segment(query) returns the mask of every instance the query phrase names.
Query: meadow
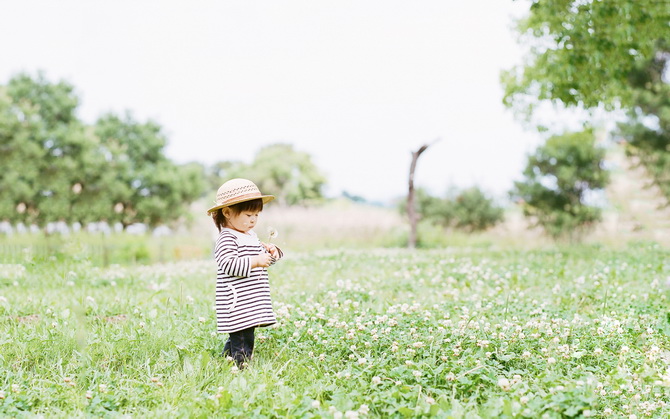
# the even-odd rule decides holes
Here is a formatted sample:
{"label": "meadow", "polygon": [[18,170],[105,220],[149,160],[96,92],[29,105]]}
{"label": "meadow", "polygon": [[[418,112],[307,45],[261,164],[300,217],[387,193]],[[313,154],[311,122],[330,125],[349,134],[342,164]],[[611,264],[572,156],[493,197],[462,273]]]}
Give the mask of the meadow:
{"label": "meadow", "polygon": [[224,337],[216,334],[213,307],[215,264],[209,259],[171,262],[104,266],[82,253],[47,256],[23,252],[22,259],[0,264],[0,416],[25,417],[322,417],[327,418],[394,417],[512,418],[517,417],[670,417],[670,286],[670,251],[656,244],[641,241],[617,249],[593,245],[526,250],[492,246],[457,246],[411,251],[403,249],[287,250],[285,259],[269,269],[278,325],[257,330],[255,357],[248,368],[241,371],[220,355]]}

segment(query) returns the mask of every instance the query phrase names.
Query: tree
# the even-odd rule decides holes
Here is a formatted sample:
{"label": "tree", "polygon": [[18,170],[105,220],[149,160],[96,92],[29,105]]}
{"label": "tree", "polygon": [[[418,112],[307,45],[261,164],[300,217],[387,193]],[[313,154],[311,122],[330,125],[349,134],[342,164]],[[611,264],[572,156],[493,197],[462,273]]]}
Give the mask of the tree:
{"label": "tree", "polygon": [[326,182],[326,178],[312,161],[312,157],[307,153],[295,150],[292,144],[279,144],[267,145],[259,150],[249,165],[237,162],[222,162],[215,165],[214,170],[223,175],[217,182],[219,186],[226,180],[237,177],[246,178],[254,181],[263,193],[274,195],[280,204],[293,205],[317,201],[323,198],[322,189]]}
{"label": "tree", "polygon": [[108,190],[108,198],[110,209],[108,222],[119,222],[125,226],[135,223],[143,223],[153,226],[168,223],[185,215],[188,210],[188,204],[200,196],[204,188],[204,174],[201,166],[194,165],[180,166],[174,164],[163,154],[167,140],[159,125],[151,121],[141,123],[135,120],[129,112],[122,118],[112,114],[103,115],[96,123],[95,132],[100,139],[102,154],[107,157],[115,177]]}
{"label": "tree", "polygon": [[670,39],[670,2],[662,0],[609,0],[605,1],[589,0],[532,0],[528,17],[519,22],[518,30],[522,35],[522,39],[532,46],[525,65],[503,73],[502,80],[505,87],[504,103],[531,112],[537,100],[548,100],[559,101],[568,106],[580,105],[590,108],[603,104],[610,107],[620,104],[626,107],[633,103],[633,95],[628,76],[643,63],[653,59],[664,41]]}
{"label": "tree", "polygon": [[601,212],[599,208],[588,204],[589,196],[605,187],[609,179],[608,173],[603,169],[604,150],[595,146],[595,137],[592,131],[588,130],[582,132],[572,133],[551,137],[530,156],[523,174],[525,179],[516,183],[511,196],[522,201],[524,215],[532,219],[555,239],[564,236],[575,239],[579,233],[600,220]]}
{"label": "tree", "polygon": [[669,71],[668,64],[670,60],[670,48],[667,43],[663,47],[664,52],[658,54],[651,60],[643,64],[629,75],[629,84],[634,88],[633,95],[634,106],[629,112],[629,121],[619,125],[621,133],[628,143],[626,149],[628,154],[637,156],[670,204],[670,84],[664,82],[664,75]]}
{"label": "tree", "polygon": [[0,100],[0,132],[0,142],[3,152],[0,158],[4,169],[0,181],[3,193],[3,216],[10,221],[42,225],[52,221],[74,222],[77,213],[84,212],[73,197],[81,192],[76,186],[78,178],[91,167],[95,144],[75,115],[78,100],[71,85],[65,82],[49,83],[41,73],[34,79],[26,74],[19,74],[9,81]]}
{"label": "tree", "polygon": [[409,249],[414,249],[416,247],[417,239],[417,227],[419,219],[419,215],[416,208],[414,178],[417,162],[421,154],[426,151],[430,144],[425,144],[416,151],[412,152],[412,158],[409,173],[407,207],[407,212],[410,224],[410,231],[408,245]]}

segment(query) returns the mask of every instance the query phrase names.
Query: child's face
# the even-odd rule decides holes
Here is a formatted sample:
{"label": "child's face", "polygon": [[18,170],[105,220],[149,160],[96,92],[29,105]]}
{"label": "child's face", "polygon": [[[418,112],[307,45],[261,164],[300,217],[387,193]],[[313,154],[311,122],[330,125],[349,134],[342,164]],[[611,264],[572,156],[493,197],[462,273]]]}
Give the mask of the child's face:
{"label": "child's face", "polygon": [[255,211],[243,211],[237,214],[230,210],[227,207],[224,211],[224,215],[227,221],[226,226],[235,230],[242,233],[246,233],[254,228],[258,220],[259,212]]}

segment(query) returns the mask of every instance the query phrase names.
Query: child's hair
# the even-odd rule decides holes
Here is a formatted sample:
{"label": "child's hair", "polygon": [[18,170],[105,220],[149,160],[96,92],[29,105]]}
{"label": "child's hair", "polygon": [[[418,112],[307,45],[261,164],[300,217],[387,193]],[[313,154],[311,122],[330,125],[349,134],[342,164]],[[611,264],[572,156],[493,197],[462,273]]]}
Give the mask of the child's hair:
{"label": "child's hair", "polygon": [[[259,198],[247,201],[232,205],[228,208],[236,215],[246,211],[255,212],[261,212],[263,209],[263,200]],[[223,209],[221,208],[213,212],[212,215],[213,220],[219,232],[225,227],[226,227],[227,221],[223,213]]]}

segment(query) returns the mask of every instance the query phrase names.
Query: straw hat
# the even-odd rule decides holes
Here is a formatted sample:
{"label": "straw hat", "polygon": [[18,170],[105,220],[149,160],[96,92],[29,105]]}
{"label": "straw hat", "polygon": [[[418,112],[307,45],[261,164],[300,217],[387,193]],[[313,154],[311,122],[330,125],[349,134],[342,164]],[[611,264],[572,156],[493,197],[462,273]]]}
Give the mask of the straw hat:
{"label": "straw hat", "polygon": [[262,195],[257,186],[251,181],[246,179],[236,178],[226,182],[218,189],[214,208],[210,208],[207,212],[208,215],[221,208],[228,207],[233,205],[239,203],[256,199],[262,199],[264,204],[268,203],[274,199],[274,196],[270,195]]}

